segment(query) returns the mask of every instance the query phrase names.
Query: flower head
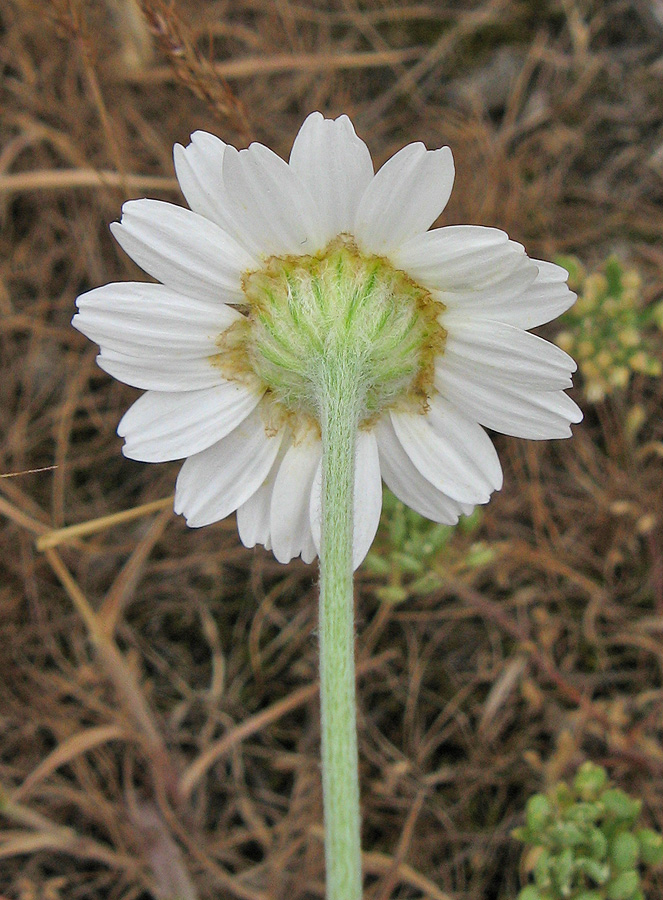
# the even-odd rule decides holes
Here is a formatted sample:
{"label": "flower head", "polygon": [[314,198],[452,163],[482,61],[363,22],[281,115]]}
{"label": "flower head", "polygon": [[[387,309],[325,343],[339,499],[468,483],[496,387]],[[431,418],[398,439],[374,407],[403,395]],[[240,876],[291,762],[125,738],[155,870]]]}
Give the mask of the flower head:
{"label": "flower head", "polygon": [[124,415],[118,427],[127,457],[152,462],[186,458],[177,481],[175,507],[193,528],[218,521],[236,510],[240,536],[245,545],[265,544],[282,563],[298,555],[311,562],[319,550],[321,448],[317,401],[331,367],[350,368],[360,388],[354,521],[355,565],[365,557],[380,520],[382,478],[400,500],[433,521],[452,525],[502,486],[502,473],[495,449],[483,426],[511,435],[537,439],[567,437],[582,413],[565,392],[576,364],[565,352],[525,330],[553,319],[574,303],[563,267],[533,260],[500,229],[455,225],[427,231],[448,202],[455,172],[449,147],[429,152],[420,142],[402,148],[375,173],[369,151],[346,116],[330,121],[315,112],[307,118],[295,140],[288,164],[260,143],[239,152],[208,133],[195,132],[188,147],[175,146],[176,174],[190,209],[148,199],[127,202],[112,232],[125,251],[159,283],[112,283],[79,296],[73,325],[100,345],[99,365],[117,379],[146,391]]}

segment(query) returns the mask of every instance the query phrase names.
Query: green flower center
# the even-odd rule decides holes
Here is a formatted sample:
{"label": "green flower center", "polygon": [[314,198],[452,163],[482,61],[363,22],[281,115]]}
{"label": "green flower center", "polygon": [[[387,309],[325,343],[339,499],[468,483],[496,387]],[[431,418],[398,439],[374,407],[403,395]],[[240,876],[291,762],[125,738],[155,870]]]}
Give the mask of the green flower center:
{"label": "green flower center", "polygon": [[247,380],[266,390],[265,398],[273,405],[274,427],[280,426],[283,417],[318,421],[320,391],[328,381],[330,372],[341,369],[352,374],[362,399],[360,425],[370,424],[387,408],[424,409],[433,390],[434,358],[444,350],[446,332],[437,320],[445,307],[427,291],[383,257],[363,255],[349,237],[339,236],[317,255],[269,258],[260,270],[247,273],[242,281],[249,314],[223,334],[219,341],[220,354],[213,359],[228,379]]}

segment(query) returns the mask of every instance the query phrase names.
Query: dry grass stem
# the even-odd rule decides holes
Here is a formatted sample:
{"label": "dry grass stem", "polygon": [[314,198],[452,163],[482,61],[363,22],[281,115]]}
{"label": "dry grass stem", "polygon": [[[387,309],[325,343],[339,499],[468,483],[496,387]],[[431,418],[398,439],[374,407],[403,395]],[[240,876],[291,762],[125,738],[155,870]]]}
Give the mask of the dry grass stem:
{"label": "dry grass stem", "polygon": [[0,193],[5,194],[39,191],[67,191],[78,188],[111,187],[121,187],[133,192],[178,191],[179,187],[175,178],[164,176],[144,176],[136,174],[115,172],[106,170],[96,171],[92,169],[57,169],[0,175]]}
{"label": "dry grass stem", "polygon": [[125,510],[62,528],[49,531],[39,537],[36,542],[36,548],[40,551],[76,540],[76,539],[107,530],[117,525],[135,520],[165,509],[172,509],[173,496],[154,501]]}

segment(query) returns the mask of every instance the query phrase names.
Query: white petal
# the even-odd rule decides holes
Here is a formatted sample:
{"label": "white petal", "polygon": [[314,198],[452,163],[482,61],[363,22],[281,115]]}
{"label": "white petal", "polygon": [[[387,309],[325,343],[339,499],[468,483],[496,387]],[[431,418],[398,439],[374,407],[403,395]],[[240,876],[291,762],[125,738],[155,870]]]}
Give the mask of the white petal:
{"label": "white petal", "polygon": [[[263,544],[267,550],[272,550],[272,538],[270,524],[273,494],[276,478],[279,473],[281,463],[290,445],[284,440],[281,444],[278,454],[268,474],[262,484],[254,494],[243,504],[237,509],[237,521],[240,538],[246,547],[252,547],[258,544]],[[300,555],[304,563],[311,563],[317,555],[317,551],[311,531],[310,526],[300,532],[300,547],[293,556]],[[308,524],[308,506],[306,510]]]}
{"label": "white petal", "polygon": [[[355,471],[353,537],[353,564],[354,570],[361,564],[371,546],[378,528],[382,503],[382,486],[377,441],[373,431],[359,430],[357,437]],[[319,553],[321,538],[322,502],[321,498],[322,466],[320,462],[315,475],[311,493],[310,521],[313,538]]]}
{"label": "white petal", "polygon": [[519,319],[514,323],[525,329],[529,329],[553,320],[572,306],[576,299],[576,295],[567,286],[568,273],[563,267],[544,261],[532,260],[538,267],[539,273],[533,284],[519,301],[518,305]]}
{"label": "white petal", "polygon": [[96,361],[100,368],[121,382],[141,389],[168,392],[187,392],[213,387],[224,380],[220,370],[214,363],[215,357],[203,358],[154,357],[146,355],[142,358],[136,356],[119,353],[111,349],[103,348]]}
{"label": "white petal", "polygon": [[286,563],[312,546],[312,539],[309,510],[312,484],[321,456],[321,445],[318,436],[310,435],[289,446],[279,466],[272,493],[270,517],[270,531],[273,554],[279,562]]}
{"label": "white petal", "polygon": [[395,263],[423,285],[444,292],[456,292],[464,290],[478,291],[492,286],[506,274],[511,273],[523,262],[527,260],[530,277],[529,283],[533,282],[537,272],[536,266],[528,260],[521,245],[508,239],[506,233],[494,228],[466,225],[439,228],[416,236],[393,252],[392,257]]}
{"label": "white petal", "polygon": [[436,368],[435,385],[442,395],[486,427],[508,435],[533,439],[565,438],[571,435],[570,423],[582,421],[582,413],[574,402],[563,391],[546,391],[534,390],[526,385],[486,379],[482,373],[473,373],[470,366],[459,372],[451,366],[445,366],[443,356]]}
{"label": "white petal", "polygon": [[199,453],[223,438],[251,413],[261,399],[260,395],[237,383],[224,381],[217,386],[199,391],[172,393],[148,391],[131,406],[118,425],[118,434],[125,438],[124,455],[132,459],[151,462],[179,459]]}
{"label": "white petal", "polygon": [[354,233],[363,248],[374,253],[390,252],[415,235],[425,232],[441,213],[449,198],[453,184],[454,170],[452,154],[448,147],[428,152],[423,144],[417,143],[406,146],[385,163],[367,187],[361,199],[356,219]]}
{"label": "white petal", "polygon": [[318,555],[318,551],[314,541],[311,529],[309,528],[308,534],[306,536],[301,549],[301,558],[304,563],[309,564],[314,561]]}
{"label": "white petal", "polygon": [[322,233],[313,200],[308,190],[291,167],[265,146],[254,142],[247,150],[238,151],[231,147],[226,148],[223,165],[224,183],[227,195],[232,205],[232,216],[245,241],[251,241],[254,253],[264,256],[290,254],[294,255],[314,253],[323,246]]}
{"label": "white petal", "polygon": [[143,199],[124,203],[122,221],[111,225],[112,233],[128,255],[149,274],[173,289],[189,296],[221,302],[243,302],[245,298],[241,286],[241,277],[244,272],[255,267],[255,261],[231,236],[209,220],[187,209],[162,201]]}
{"label": "white petal", "polygon": [[278,467],[275,463],[260,487],[237,509],[237,523],[240,540],[245,547],[251,548],[259,544],[265,545],[266,549],[271,549],[269,525],[271,498],[274,480]]}
{"label": "white petal", "polygon": [[382,484],[377,441],[374,431],[360,430],[357,437],[357,446],[355,468],[353,560],[353,565],[355,569],[362,563],[373,542],[379,525],[382,502]]}
{"label": "white petal", "polygon": [[218,352],[217,341],[220,334],[241,316],[236,310],[220,301],[198,300],[173,291],[163,285],[137,282],[108,284],[85,293],[77,298],[78,313],[71,322],[75,327],[105,350],[112,350],[128,356],[159,358],[164,356],[171,363],[180,359],[209,356]]}
{"label": "white petal", "polygon": [[391,412],[391,419],[397,436],[404,449],[420,473],[440,491],[458,502],[475,504],[487,502],[493,490],[500,489],[502,482],[502,475],[498,457],[490,439],[480,426],[467,418],[437,394],[431,401],[428,415],[397,413]]}
{"label": "white petal", "polygon": [[444,351],[438,361],[438,367],[443,370],[450,366],[461,378],[466,374],[477,379],[482,378],[488,383],[495,381],[508,384],[521,385],[526,389],[550,391],[572,387],[571,374],[577,367],[573,359],[558,347],[533,334],[500,322],[472,319],[465,314],[447,312],[442,319],[448,334]]}
{"label": "white petal", "polygon": [[175,512],[184,515],[190,527],[199,527],[223,519],[244,503],[263,483],[277,455],[283,436],[283,430],[275,435],[267,435],[259,406],[236,428],[227,436],[207,449],[187,459],[181,469],[176,485]]}
{"label": "white petal", "polygon": [[223,160],[227,144],[213,135],[199,130],[191,135],[191,142],[186,148],[178,144],[174,148],[174,160],[176,173],[183,195],[192,210],[210,220],[237,239],[236,224],[233,220],[223,180]]}
{"label": "white petal", "polygon": [[287,442],[284,438],[281,443],[275,459],[270,469],[259,488],[237,509],[237,523],[239,535],[242,542],[247,548],[251,548],[258,544],[264,545],[266,549],[271,549],[270,517],[271,501],[274,485],[280,462],[283,458],[287,448]]}
{"label": "white petal", "polygon": [[316,205],[316,213],[320,219],[321,237],[325,243],[342,232],[352,232],[356,214],[361,198],[373,175],[373,165],[367,145],[357,136],[349,118],[345,115],[334,120],[326,119],[317,111],[308,116],[294,141],[289,163],[309,191]]}
{"label": "white petal", "polygon": [[433,521],[449,525],[456,524],[461,513],[469,513],[473,507],[461,504],[436,489],[416,468],[401,444],[388,417],[383,417],[376,428],[382,477],[389,488],[401,501],[421,515]]}
{"label": "white petal", "polygon": [[191,143],[185,147],[179,144],[174,145],[173,153],[176,175],[182,192],[191,210],[213,221],[225,229],[225,218],[223,214],[223,206],[219,207],[219,201],[224,195],[222,164],[226,146],[224,142],[214,135],[201,131],[191,134]]}
{"label": "white petal", "polygon": [[433,292],[436,298],[445,304],[448,313],[458,312],[470,316],[477,316],[522,328],[527,328],[532,317],[532,306],[528,294],[535,282],[537,271],[528,258],[524,256],[512,270],[499,273],[493,282],[476,288],[462,288],[456,291]]}
{"label": "white petal", "polygon": [[568,281],[569,273],[565,268],[557,264],[547,261],[536,259],[532,259],[539,269],[539,274],[537,280],[543,283],[564,283]]}
{"label": "white petal", "polygon": [[494,283],[477,289],[462,289],[457,292],[440,292],[439,297],[451,311],[465,312],[496,320],[524,329],[532,328],[552,320],[575,303],[576,295],[568,289],[566,270],[556,265],[524,257],[512,271],[506,271]]}
{"label": "white petal", "polygon": [[556,317],[571,306],[576,297],[566,286],[567,272],[559,266],[527,257],[521,245],[509,240],[506,234],[496,229],[477,226],[449,226],[417,236],[392,253],[393,261],[423,285],[434,291],[436,298],[445,304],[449,311],[467,312],[526,329],[542,324]]}

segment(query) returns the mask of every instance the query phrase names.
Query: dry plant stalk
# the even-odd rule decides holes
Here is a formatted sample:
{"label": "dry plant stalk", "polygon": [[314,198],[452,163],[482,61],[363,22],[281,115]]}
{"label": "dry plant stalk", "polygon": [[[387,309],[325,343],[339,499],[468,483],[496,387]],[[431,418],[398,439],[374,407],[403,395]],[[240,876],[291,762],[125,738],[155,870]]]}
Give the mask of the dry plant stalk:
{"label": "dry plant stalk", "polygon": [[177,14],[173,3],[166,0],[141,0],[141,7],[151,29],[168,59],[178,80],[208,105],[214,114],[222,120],[228,120],[248,144],[252,139],[252,131],[244,105],[233,93],[227,82],[215,69],[214,65],[196,49],[188,30]]}
{"label": "dry plant stalk", "polygon": [[96,70],[96,48],[87,25],[84,4],[78,0],[55,0],[53,7],[56,22],[64,39],[73,41],[80,55],[87,84],[100,123],[103,129],[110,155],[120,176],[124,178],[125,168],[115,129],[107,107]]}

